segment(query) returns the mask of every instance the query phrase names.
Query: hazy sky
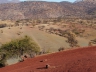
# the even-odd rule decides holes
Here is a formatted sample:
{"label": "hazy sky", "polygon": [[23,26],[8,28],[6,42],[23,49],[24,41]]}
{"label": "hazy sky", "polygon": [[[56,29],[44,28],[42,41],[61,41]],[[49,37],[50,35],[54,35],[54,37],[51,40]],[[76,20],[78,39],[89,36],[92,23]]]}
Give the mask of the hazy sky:
{"label": "hazy sky", "polygon": [[[56,2],[66,1],[73,2],[77,0],[42,0],[43,1],[48,1],[53,2],[51,1]],[[19,0],[22,1],[27,1],[25,0]],[[38,1],[36,0],[30,0],[33,1]],[[39,1],[41,1],[39,0],[37,0]]]}
{"label": "hazy sky", "polygon": [[4,3],[13,2],[26,1],[43,1],[56,2],[66,1],[73,2],[77,0],[0,0],[0,3]]}

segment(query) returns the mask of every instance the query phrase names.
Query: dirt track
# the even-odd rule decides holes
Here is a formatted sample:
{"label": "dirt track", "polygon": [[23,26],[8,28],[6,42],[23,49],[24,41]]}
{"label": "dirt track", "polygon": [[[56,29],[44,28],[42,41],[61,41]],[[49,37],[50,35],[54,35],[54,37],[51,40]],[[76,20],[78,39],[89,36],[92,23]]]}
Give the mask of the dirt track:
{"label": "dirt track", "polygon": [[[96,46],[92,47],[81,48],[73,50],[59,52],[51,54],[40,56],[37,57],[32,59],[28,59],[23,62],[19,63],[9,66],[5,67],[6,68],[2,68],[1,67],[0,72],[96,72]],[[45,65],[48,64],[50,65],[49,69],[47,69],[46,70]]]}

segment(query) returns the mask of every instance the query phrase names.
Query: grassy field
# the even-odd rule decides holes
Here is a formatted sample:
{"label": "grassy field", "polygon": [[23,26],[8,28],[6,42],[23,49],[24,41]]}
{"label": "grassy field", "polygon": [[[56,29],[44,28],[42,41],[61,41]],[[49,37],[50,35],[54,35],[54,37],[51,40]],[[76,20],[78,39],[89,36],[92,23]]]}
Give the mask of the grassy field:
{"label": "grassy field", "polygon": [[[24,37],[22,36],[27,35],[33,38],[38,44],[41,48],[42,49],[46,51],[52,51],[50,52],[59,51],[57,50],[61,47],[70,48],[69,44],[65,41],[68,40],[64,37],[59,36],[54,34],[50,34],[43,31],[38,30],[38,28],[37,27],[33,28],[28,27],[30,26],[23,26],[21,30],[19,26],[15,27],[11,27],[9,30],[8,27],[2,28],[0,28],[0,30],[3,30],[3,33],[0,33],[0,43],[3,44],[12,40],[13,39],[19,38],[20,37]],[[89,39],[85,38],[77,37],[77,39],[79,43],[80,46],[88,46]],[[19,32],[20,35],[18,35]]]}
{"label": "grassy field", "polygon": [[[78,40],[78,45],[82,47],[84,46],[88,46],[88,44],[90,41],[91,40],[96,39],[95,19],[94,21],[92,21],[94,20],[90,20],[90,23],[86,22],[89,20],[81,20],[82,21],[81,25],[80,22],[77,21],[81,21],[77,19],[76,20],[64,19],[66,20],[61,20],[61,22],[56,22],[55,24],[53,19],[53,22],[50,22],[50,21],[47,23],[37,23],[37,26],[36,23],[31,23],[34,21],[28,20],[30,21],[26,20],[23,20],[15,22],[15,21],[6,20],[4,21],[0,20],[0,24],[7,24],[7,27],[1,28],[0,29],[0,44],[3,44],[12,40],[13,39],[19,38],[20,37],[24,37],[22,36],[27,35],[34,39],[41,48],[43,50],[52,52],[59,51],[57,50],[61,47],[64,47],[66,49],[72,48],[68,45],[70,44],[66,42],[67,38],[65,37],[59,36],[57,33],[57,35],[51,30],[53,33],[47,32],[46,31],[47,28],[50,32],[50,28],[53,29],[59,30],[57,29],[59,29],[63,31],[70,30],[70,31],[74,30],[78,32],[79,33],[80,33],[79,30],[84,30],[84,31],[81,35],[77,36],[76,35],[77,42]],[[39,27],[41,27],[39,26],[44,27],[41,31]],[[19,24],[19,26],[15,26],[15,24]],[[95,23],[94,24],[92,24],[93,22],[94,22]],[[2,32],[3,30],[3,34]]]}
{"label": "grassy field", "polygon": [[[40,47],[41,49],[41,51],[50,52],[57,52],[60,47],[64,47],[64,49],[75,49],[71,47],[70,46],[68,42],[66,42],[67,38],[65,37],[54,34],[55,33],[46,32],[46,29],[50,30],[50,28],[59,29],[64,30],[62,31],[69,30],[71,31],[73,29],[83,29],[86,31],[81,35],[83,36],[76,36],[76,40],[78,41],[78,45],[81,47],[83,47],[88,46],[88,45],[90,41],[90,40],[95,39],[96,39],[96,30],[92,28],[80,25],[81,24],[76,24],[75,26],[73,25],[75,27],[72,27],[72,25],[67,23],[63,23],[59,22],[55,24],[40,24],[34,26],[34,28],[32,24],[27,26],[25,25],[21,26],[23,25],[15,26],[14,24],[16,23],[12,22],[11,24],[11,21],[0,21],[0,24],[7,24],[7,27],[1,28],[0,29],[0,45],[7,43],[5,42],[10,42],[11,40],[16,39],[22,37],[24,37],[26,35],[30,36]],[[17,63],[19,59],[16,58],[15,60],[15,58],[13,59],[14,58],[7,60],[7,62],[9,65],[12,64]],[[41,31],[39,28],[40,25],[41,27],[44,26],[44,27]],[[11,28],[10,25],[13,25]]]}

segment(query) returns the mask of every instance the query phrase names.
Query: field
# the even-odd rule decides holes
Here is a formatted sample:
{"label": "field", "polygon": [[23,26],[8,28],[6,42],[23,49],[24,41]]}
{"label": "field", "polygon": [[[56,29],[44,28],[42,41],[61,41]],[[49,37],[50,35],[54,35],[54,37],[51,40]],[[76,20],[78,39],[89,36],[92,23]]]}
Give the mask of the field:
{"label": "field", "polygon": [[[39,30],[38,27],[30,28],[30,26],[24,26],[23,25],[21,30],[20,28],[22,27],[19,26],[20,27],[16,26],[18,27],[11,27],[9,30],[9,27],[1,28],[0,29],[1,30],[3,30],[3,33],[0,33],[0,43],[3,44],[12,40],[13,39],[19,38],[20,37],[24,37],[22,36],[27,35],[33,38],[38,44],[41,48],[41,49],[52,52],[57,51],[59,51],[57,50],[61,47],[65,47],[65,49],[66,49],[70,48],[69,44],[66,42],[67,38],[63,37],[53,34],[47,33],[44,31]],[[83,46],[88,46],[88,43],[93,37],[91,38],[92,37],[88,38],[80,37],[76,37],[78,41],[80,46],[82,47]],[[18,35],[19,34],[21,35]],[[95,38],[95,35],[94,37]]]}
{"label": "field", "polygon": [[[95,26],[96,28],[95,24],[91,25],[91,26],[87,23],[81,24],[78,22],[77,21],[79,20],[73,20],[75,21],[68,19],[66,20],[64,20],[57,22],[54,23],[54,20],[53,22],[51,21],[39,23],[33,23],[32,20],[24,20],[13,22],[15,21],[7,21],[9,20],[4,21],[0,21],[0,25],[5,24],[6,24],[6,27],[0,28],[0,45],[7,43],[5,42],[10,42],[12,40],[17,39],[21,37],[24,37],[26,35],[30,36],[40,47],[41,49],[41,51],[48,53],[58,52],[61,49],[59,48],[64,48],[64,50],[68,50],[80,47],[92,46],[96,45],[96,43],[91,43],[90,45],[91,40],[95,40],[96,38],[96,31]],[[72,34],[73,34],[73,38],[72,39],[77,41],[77,46],[74,45],[73,47],[69,45],[71,44],[68,41],[68,37],[67,39],[68,35],[69,37],[70,38]],[[13,64],[18,62],[18,59],[11,59],[7,60],[8,65]],[[70,35],[69,35],[70,33],[71,32],[73,33]],[[68,31],[69,33],[69,34],[67,33]],[[72,43],[74,43],[73,40]],[[65,36],[67,35],[67,37]],[[83,23],[83,20],[82,21]],[[70,42],[70,39],[69,40]]]}
{"label": "field", "polygon": [[40,0],[36,1],[28,0],[1,0],[0,3],[0,72],[96,72],[96,0],[77,0],[73,2],[67,1],[62,1],[58,2],[52,1],[44,1]]}

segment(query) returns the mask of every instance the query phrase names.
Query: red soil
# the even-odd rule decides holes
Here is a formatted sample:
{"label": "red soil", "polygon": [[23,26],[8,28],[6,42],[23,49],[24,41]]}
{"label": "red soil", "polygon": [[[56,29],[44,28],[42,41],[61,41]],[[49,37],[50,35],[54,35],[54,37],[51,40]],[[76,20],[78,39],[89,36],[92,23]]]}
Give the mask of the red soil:
{"label": "red soil", "polygon": [[[23,62],[18,63],[13,65],[7,66],[3,68],[0,69],[0,72],[96,72],[96,46],[92,46],[94,47],[88,47],[82,48],[71,50],[59,52],[46,55],[40,56],[34,58],[28,59]],[[46,64],[48,64],[51,66],[47,69],[45,68]]]}

